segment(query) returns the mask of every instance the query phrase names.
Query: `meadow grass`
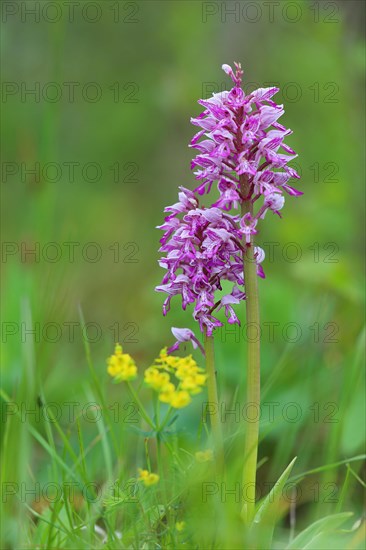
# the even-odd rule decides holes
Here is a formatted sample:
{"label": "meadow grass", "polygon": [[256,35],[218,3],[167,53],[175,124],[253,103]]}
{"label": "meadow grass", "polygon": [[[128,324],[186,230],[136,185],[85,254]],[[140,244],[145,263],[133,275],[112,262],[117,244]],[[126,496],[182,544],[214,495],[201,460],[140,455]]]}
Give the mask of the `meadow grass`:
{"label": "meadow grass", "polygon": [[[138,413],[126,387],[118,385],[119,415],[110,395],[110,383],[105,376],[104,356],[97,359],[97,366],[88,342],[85,342],[84,381],[71,400],[69,391],[64,392],[65,400],[91,404],[83,414],[78,406],[70,423],[64,415],[58,420],[52,396],[47,396],[35,372],[32,346],[28,345],[24,351],[24,367],[14,395],[1,390],[5,425],[1,455],[3,488],[2,511],[2,548],[270,548],[342,548],[363,548],[362,521],[362,470],[365,456],[359,453],[343,455],[341,440],[349,421],[346,412],[350,410],[354,393],[342,385],[337,386],[342,395],[336,422],[328,424],[316,414],[306,399],[296,401],[306,417],[296,422],[287,422],[282,415],[261,421],[258,471],[257,475],[261,494],[257,504],[257,519],[252,530],[246,527],[239,516],[243,498],[237,485],[241,478],[242,457],[239,451],[247,423],[229,413],[223,423],[227,469],[225,478],[218,478],[214,462],[196,462],[195,453],[212,445],[202,408],[207,398],[203,395],[193,404],[177,413],[158,435]],[[264,387],[263,402],[290,403],[290,397],[280,399],[272,388],[282,387],[286,374],[282,365],[291,359],[291,351],[286,351]],[[349,385],[360,383],[364,334],[361,334],[356,349],[349,359]],[[159,483],[148,488],[138,481],[137,467],[160,472]],[[325,403],[320,374],[318,384],[312,383],[311,403]],[[146,389],[139,388],[143,405],[154,420],[153,398]],[[284,468],[297,455],[296,463],[283,483],[277,482]],[[298,397],[304,390],[306,378],[297,389]],[[20,403],[26,403],[30,413],[25,415]],[[25,304],[22,314],[31,315]],[[36,408],[44,412],[37,418]],[[273,449],[273,437],[278,444]]]}
{"label": "meadow grass", "polygon": [[[60,262],[52,263],[19,254],[5,259],[2,293],[3,345],[1,351],[1,549],[8,550],[63,548],[154,549],[164,548],[215,549],[363,549],[365,545],[364,497],[365,481],[365,413],[363,284],[362,199],[364,195],[362,134],[364,42],[349,29],[340,11],[337,25],[324,21],[326,10],[315,25],[308,3],[298,2],[304,16],[298,24],[262,20],[257,24],[222,22],[218,16],[202,23],[200,2],[139,3],[138,25],[88,24],[80,19],[71,24],[10,21],[2,35],[6,79],[27,83],[78,80],[82,84],[99,79],[105,95],[100,103],[56,103],[9,100],[4,118],[5,159],[33,167],[34,163],[99,162],[104,171],[102,180],[94,184],[81,179],[80,170],[72,183],[65,172],[57,183],[17,175],[4,183],[2,195],[5,240],[32,247],[34,243],[97,242],[103,249],[102,262],[89,263],[79,255],[72,264],[64,250]],[[195,453],[209,451],[212,441],[205,411],[206,390],[187,407],[173,414],[159,437],[142,416],[126,385],[113,385],[106,371],[106,359],[119,339],[142,373],[170,337],[170,325],[186,326],[186,320],[177,308],[169,322],[160,319],[161,297],[152,294],[161,274],[156,264],[159,235],[151,229],[161,222],[161,210],[176,196],[176,186],[193,180],[188,168],[192,153],[185,149],[193,131],[188,122],[196,97],[217,78],[217,64],[229,59],[241,59],[252,81],[293,83],[301,98],[287,104],[286,121],[295,130],[293,145],[298,152],[305,194],[300,205],[286,211],[286,223],[268,222],[259,239],[278,243],[275,262],[265,265],[268,280],[260,288],[262,322],[279,322],[279,331],[271,341],[266,330],[262,343],[262,415],[259,433],[256,521],[253,529],[246,528],[240,516],[244,437],[247,424],[245,414],[245,340],[234,332],[214,335],[220,401],[225,404],[223,427],[227,478],[218,480],[214,462],[198,462]],[[115,102],[109,86],[117,80],[139,84],[138,103]],[[21,334],[22,323],[30,330],[51,321],[64,328],[61,341]],[[138,381],[133,386],[150,419],[156,418],[154,395]],[[287,262],[281,252],[290,239],[302,247],[299,262]],[[102,338],[92,342],[79,328],[90,321],[103,327]],[[281,336],[282,327],[294,322],[303,330],[298,343]],[[139,467],[160,474],[159,483],[146,487],[138,478]],[[125,182],[123,168],[127,162],[137,163],[137,182]],[[123,173],[118,183],[114,182],[109,169],[118,159]],[[74,340],[69,337],[63,323],[78,322]],[[338,87],[335,101],[328,103],[329,85]],[[136,264],[126,261],[132,243]],[[110,247],[119,241],[119,262]],[[332,244],[336,246],[335,262],[329,262]],[[8,322],[18,332],[6,333]]]}

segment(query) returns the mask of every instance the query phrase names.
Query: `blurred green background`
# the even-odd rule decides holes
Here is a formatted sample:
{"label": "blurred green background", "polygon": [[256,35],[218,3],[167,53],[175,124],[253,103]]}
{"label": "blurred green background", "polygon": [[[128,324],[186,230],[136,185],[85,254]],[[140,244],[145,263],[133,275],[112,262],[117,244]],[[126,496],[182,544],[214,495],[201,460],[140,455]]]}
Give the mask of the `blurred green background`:
{"label": "blurred green background", "polygon": [[[362,121],[364,110],[364,40],[361,23],[363,2],[124,2],[98,2],[80,2],[71,13],[64,3],[34,2],[4,2],[2,33],[2,109],[3,113],[2,212],[3,239],[2,276],[2,386],[16,400],[22,380],[27,379],[27,401],[34,404],[41,390],[50,402],[85,400],[85,385],[89,379],[80,326],[79,304],[87,323],[93,360],[111,403],[119,396],[106,379],[105,360],[117,338],[141,366],[148,366],[162,346],[172,344],[170,326],[194,326],[189,312],[181,312],[179,301],[173,301],[169,317],[162,318],[161,307],[164,296],[153,291],[163,274],[157,263],[160,232],[154,228],[162,222],[164,207],[176,201],[178,185],[194,188],[195,181],[188,165],[193,153],[187,146],[195,130],[189,119],[201,112],[197,100],[231,85],[220,65],[241,61],[247,89],[277,83],[282,87],[276,99],[286,107],[282,122],[295,131],[287,142],[300,154],[296,162],[303,175],[298,186],[305,196],[287,199],[282,220],[268,215],[257,239],[267,253],[265,281],[260,281],[261,316],[264,323],[277,323],[273,339],[263,328],[262,375],[265,401],[300,404],[301,422],[282,422],[264,439],[259,456],[270,456],[267,474],[273,479],[290,456],[299,455],[298,472],[363,452],[364,400],[358,358],[364,315],[363,272],[364,137]],[[245,339],[220,333],[217,340],[217,359],[222,395],[229,401],[237,390],[241,400],[245,389]],[[37,472],[44,458],[40,450],[29,446],[29,454],[23,459]],[[329,402],[335,405],[335,423],[326,422]],[[314,423],[314,403],[319,403],[320,418]],[[271,262],[268,242],[277,243]],[[332,471],[331,480],[338,482],[337,472]],[[36,337],[23,331],[35,328]],[[36,246],[36,254],[25,253]]]}

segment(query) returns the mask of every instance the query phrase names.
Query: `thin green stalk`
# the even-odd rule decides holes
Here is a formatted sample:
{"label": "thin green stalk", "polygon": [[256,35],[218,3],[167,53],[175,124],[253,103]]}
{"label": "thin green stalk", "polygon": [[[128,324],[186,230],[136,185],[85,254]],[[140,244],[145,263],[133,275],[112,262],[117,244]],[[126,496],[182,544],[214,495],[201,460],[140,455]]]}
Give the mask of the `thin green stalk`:
{"label": "thin green stalk", "polygon": [[218,396],[216,374],[214,356],[214,340],[212,336],[208,337],[205,333],[205,347],[206,365],[207,377],[208,399],[209,403],[208,408],[215,451],[217,468],[217,473],[224,474],[224,450],[222,430],[219,411],[220,410]]}
{"label": "thin green stalk", "polygon": [[[260,390],[260,338],[259,337],[248,339],[247,346],[247,404],[251,404],[254,408],[256,412],[255,419],[247,424],[245,437],[243,481],[244,493],[246,500],[243,507],[242,514],[243,518],[246,523],[250,523],[254,517],[255,507],[255,493],[259,430]],[[248,327],[253,326],[258,336],[260,323],[258,291],[257,280],[257,268],[254,257],[254,244],[253,237],[251,234],[250,244],[247,248],[244,260],[244,272],[246,299],[246,321]],[[243,200],[242,205],[241,213],[243,217],[247,213],[253,214],[253,203],[249,200]],[[244,197],[248,197],[249,194],[248,183],[245,177],[242,180],[242,192]]]}
{"label": "thin green stalk", "polygon": [[142,403],[130,382],[126,380],[126,384],[129,391],[132,397],[135,401],[139,408],[139,412],[147,424],[154,430],[156,430],[156,426],[155,425],[151,420]]}
{"label": "thin green stalk", "polygon": [[168,498],[167,491],[166,478],[164,470],[164,466],[162,454],[162,433],[163,425],[168,419],[171,408],[170,406],[168,414],[162,425],[160,425],[160,404],[159,400],[158,395],[154,394],[154,407],[155,415],[156,437],[157,448],[156,449],[157,453],[156,453],[158,473],[160,477],[160,482],[162,489],[162,495],[163,503],[165,506],[165,511],[167,523],[170,525],[171,523],[171,515],[167,506]]}
{"label": "thin green stalk", "polygon": [[163,421],[159,427],[157,431],[160,432],[162,432],[165,427],[170,419],[171,415],[171,414],[174,410],[170,405],[169,408]]}
{"label": "thin green stalk", "polygon": [[158,396],[154,393],[154,400],[155,422],[156,429],[157,451],[157,458],[158,472],[160,476],[160,477],[163,481],[164,475],[161,455],[161,445],[160,422],[160,405],[158,400]]}

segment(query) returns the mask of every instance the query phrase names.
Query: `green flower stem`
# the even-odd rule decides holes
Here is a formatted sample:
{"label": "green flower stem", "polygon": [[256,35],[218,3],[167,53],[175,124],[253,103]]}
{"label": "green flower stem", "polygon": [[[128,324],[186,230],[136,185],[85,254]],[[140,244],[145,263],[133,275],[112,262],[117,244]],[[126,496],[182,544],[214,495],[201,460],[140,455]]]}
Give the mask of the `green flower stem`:
{"label": "green flower stem", "polygon": [[[259,414],[256,414],[256,420],[247,423],[245,439],[243,481],[244,490],[247,500],[244,504],[242,512],[242,517],[246,523],[250,523],[254,517],[255,507],[255,491],[259,432]],[[257,277],[257,268],[254,257],[254,247],[253,236],[251,236],[250,246],[248,246],[244,261],[244,270],[246,301],[246,319],[247,325],[251,325],[255,327],[259,333],[260,322]],[[260,405],[260,341],[259,337],[253,340],[249,340],[247,344],[247,404],[253,405],[258,413]],[[241,215],[243,216],[247,213],[253,214],[253,205],[250,200],[243,200]],[[245,176],[242,181],[242,193],[245,198],[249,193],[248,184]]]}
{"label": "green flower stem", "polygon": [[139,411],[142,417],[150,427],[154,430],[156,430],[156,427],[150,418],[143,405],[130,382],[126,381],[127,386],[130,393],[133,398],[139,407]]}
{"label": "green flower stem", "polygon": [[160,408],[158,399],[158,395],[154,392],[153,397],[154,408],[155,416],[155,423],[157,431],[159,430],[160,422]]}
{"label": "green flower stem", "polygon": [[158,432],[162,432],[165,427],[170,419],[172,411],[173,413],[173,409],[174,410],[170,405],[169,408],[163,421],[160,426],[158,426],[157,430]]}
{"label": "green flower stem", "polygon": [[217,467],[217,473],[224,474],[224,450],[222,430],[220,419],[219,410],[220,410],[218,396],[216,375],[214,357],[214,340],[212,336],[208,337],[205,333],[205,347],[206,365],[207,377],[208,399],[208,409],[214,443]]}
{"label": "green flower stem", "polygon": [[157,451],[156,455],[157,461],[158,473],[160,477],[160,482],[162,485],[162,492],[164,496],[164,502],[167,502],[166,487],[166,483],[162,458],[162,453],[161,436],[159,432],[156,435],[156,446],[157,444],[156,451]]}
{"label": "green flower stem", "polygon": [[155,418],[156,430],[157,452],[157,458],[158,472],[160,476],[161,479],[163,479],[163,469],[161,453],[161,445],[160,422],[160,404],[158,400],[158,396],[154,393],[153,399],[154,401]]}

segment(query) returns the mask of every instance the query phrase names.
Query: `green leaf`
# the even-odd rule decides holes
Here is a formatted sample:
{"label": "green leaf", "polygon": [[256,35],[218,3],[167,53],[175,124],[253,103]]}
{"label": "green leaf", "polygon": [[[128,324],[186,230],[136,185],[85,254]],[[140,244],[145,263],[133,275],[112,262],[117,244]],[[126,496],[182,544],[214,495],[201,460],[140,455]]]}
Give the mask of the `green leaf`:
{"label": "green leaf", "polygon": [[349,518],[354,514],[351,512],[342,512],[344,513],[333,514],[316,521],[299,534],[286,548],[286,550],[294,550],[303,549],[307,547],[320,533],[327,531],[331,531],[336,529],[342,524]]}
{"label": "green leaf", "polygon": [[267,550],[271,547],[271,543],[276,522],[278,518],[279,507],[279,503],[282,497],[283,489],[290,474],[297,457],[295,457],[287,467],[267,496],[260,502],[254,518],[253,523],[251,528],[250,539],[254,541],[257,549]]}

